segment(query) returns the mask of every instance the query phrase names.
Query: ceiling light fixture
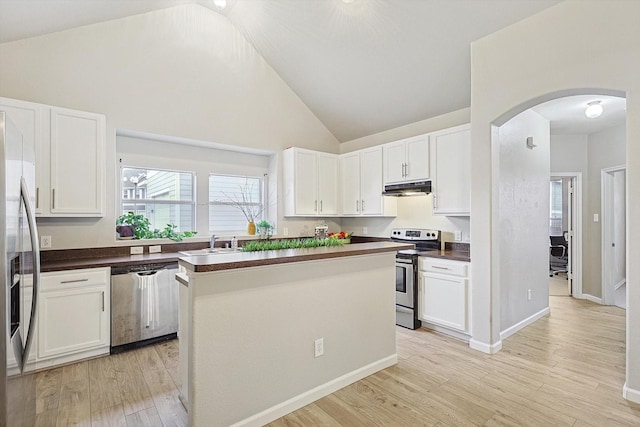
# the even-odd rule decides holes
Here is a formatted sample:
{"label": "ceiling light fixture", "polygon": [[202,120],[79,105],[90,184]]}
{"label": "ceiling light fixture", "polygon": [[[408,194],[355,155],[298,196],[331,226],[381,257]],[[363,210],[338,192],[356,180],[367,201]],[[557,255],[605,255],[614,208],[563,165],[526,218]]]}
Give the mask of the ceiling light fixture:
{"label": "ceiling light fixture", "polygon": [[596,118],[602,115],[603,111],[603,107],[600,103],[602,102],[598,100],[599,101],[593,101],[588,103],[586,108],[585,110],[585,114],[587,118]]}
{"label": "ceiling light fixture", "polygon": [[227,7],[227,0],[213,0],[214,5],[219,9],[221,10]]}

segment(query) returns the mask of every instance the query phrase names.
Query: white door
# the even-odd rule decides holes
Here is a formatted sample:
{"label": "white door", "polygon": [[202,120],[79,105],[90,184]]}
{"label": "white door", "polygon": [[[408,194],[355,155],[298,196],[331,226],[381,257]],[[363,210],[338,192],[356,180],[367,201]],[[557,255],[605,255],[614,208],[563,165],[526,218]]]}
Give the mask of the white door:
{"label": "white door", "polygon": [[320,215],[338,215],[339,186],[339,177],[338,156],[330,154],[318,153],[318,200],[317,213]]}
{"label": "white door", "polygon": [[429,139],[427,135],[422,135],[408,140],[406,144],[406,155],[407,161],[405,169],[405,180],[414,181],[426,179],[430,178],[429,161]]}
{"label": "white door", "polygon": [[404,140],[396,142],[384,145],[383,151],[384,153],[384,184],[404,181],[405,179],[406,145]]}
{"label": "white door", "polygon": [[602,170],[602,228],[603,232],[602,240],[603,246],[602,250],[603,294],[604,304],[626,307],[626,194],[626,170],[622,168]]}
{"label": "white door", "polygon": [[295,198],[295,215],[316,215],[318,202],[317,197],[318,175],[316,154],[312,152],[300,150],[296,150],[294,163],[295,171],[295,180],[294,184]]}

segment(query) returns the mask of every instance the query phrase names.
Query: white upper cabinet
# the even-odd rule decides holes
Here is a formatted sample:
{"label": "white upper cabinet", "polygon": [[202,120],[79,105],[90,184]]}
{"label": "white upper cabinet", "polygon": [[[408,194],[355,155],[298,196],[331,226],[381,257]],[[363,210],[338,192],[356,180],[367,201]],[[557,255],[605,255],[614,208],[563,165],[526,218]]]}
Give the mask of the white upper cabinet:
{"label": "white upper cabinet", "polygon": [[430,134],[430,143],[432,166],[433,213],[442,215],[455,216],[470,216],[470,147],[471,142],[470,125],[467,124]]}
{"label": "white upper cabinet", "polygon": [[382,196],[383,187],[382,147],[374,147],[345,154],[340,156],[342,184],[342,211],[343,215],[380,216],[396,216],[396,198]]}
{"label": "white upper cabinet", "polygon": [[386,184],[417,181],[429,179],[430,175],[429,166],[429,135],[418,136],[390,143],[383,145],[383,155],[384,183]]}
{"label": "white upper cabinet", "polygon": [[[44,154],[40,151],[43,149],[42,120],[42,115],[43,105],[29,102],[6,98],[0,98],[0,111],[4,111],[8,117],[17,127],[23,135],[23,143],[29,147],[29,149],[35,152],[35,158],[37,166],[35,172],[36,183],[40,183],[47,174],[43,168],[39,167],[43,162]],[[30,196],[35,199],[36,214],[42,214],[42,202],[39,185],[35,184],[36,194]]]}
{"label": "white upper cabinet", "polygon": [[285,216],[338,216],[338,198],[339,192],[338,159],[337,155],[292,147],[283,151],[283,167],[285,202]]}
{"label": "white upper cabinet", "polygon": [[16,124],[22,133],[25,142],[35,150],[36,168],[36,193],[34,197],[38,216],[56,217],[103,217],[105,212],[105,200],[106,120],[104,115],[66,109],[0,97],[0,110],[6,111],[11,120]]}
{"label": "white upper cabinet", "polygon": [[50,188],[50,211],[53,216],[104,216],[105,150],[105,116],[102,115],[52,107],[50,111],[51,129]]}

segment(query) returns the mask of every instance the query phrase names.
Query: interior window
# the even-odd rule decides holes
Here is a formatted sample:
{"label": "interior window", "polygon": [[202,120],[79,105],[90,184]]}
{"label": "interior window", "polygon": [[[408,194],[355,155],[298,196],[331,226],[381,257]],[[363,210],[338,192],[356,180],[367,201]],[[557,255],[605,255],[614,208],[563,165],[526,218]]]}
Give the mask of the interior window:
{"label": "interior window", "polygon": [[122,213],[132,212],[145,215],[149,220],[153,228],[162,229],[168,224],[177,225],[177,231],[189,231],[195,229],[195,206],[194,177],[193,173],[176,171],[123,167],[121,175],[122,179]]}
{"label": "interior window", "polygon": [[209,174],[209,231],[226,234],[246,234],[247,225],[250,220],[257,222],[264,218],[264,181],[262,177],[254,177],[217,174]]}
{"label": "interior window", "polygon": [[563,188],[561,179],[553,180],[550,181],[550,203],[549,236],[558,236],[563,235],[563,197],[562,199]]}

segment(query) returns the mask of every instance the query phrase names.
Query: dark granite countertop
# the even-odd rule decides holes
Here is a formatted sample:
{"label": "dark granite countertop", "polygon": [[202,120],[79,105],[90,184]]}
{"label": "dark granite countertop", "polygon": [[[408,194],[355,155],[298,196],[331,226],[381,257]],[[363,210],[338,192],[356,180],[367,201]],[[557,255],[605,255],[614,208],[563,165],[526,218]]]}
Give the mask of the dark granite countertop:
{"label": "dark granite countertop", "polygon": [[470,252],[466,251],[454,250],[447,249],[443,250],[438,250],[419,252],[418,256],[437,258],[453,260],[460,261],[470,262]]}

